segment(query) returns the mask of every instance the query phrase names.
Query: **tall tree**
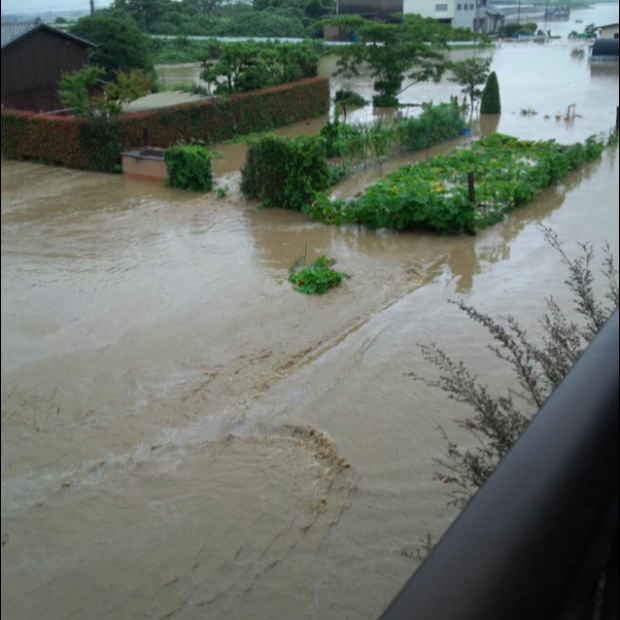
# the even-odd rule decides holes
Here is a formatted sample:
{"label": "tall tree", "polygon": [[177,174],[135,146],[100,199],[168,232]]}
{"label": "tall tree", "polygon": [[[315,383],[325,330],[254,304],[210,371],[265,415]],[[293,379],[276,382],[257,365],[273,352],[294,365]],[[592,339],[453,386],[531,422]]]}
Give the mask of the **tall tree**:
{"label": "tall tree", "polygon": [[450,70],[452,74],[451,81],[462,86],[462,91],[470,101],[470,111],[472,116],[483,95],[483,89],[489,77],[492,63],[492,57],[485,58],[471,58],[451,63]]}
{"label": "tall tree", "polygon": [[184,3],[193,9],[203,13],[209,14],[213,13],[215,9],[223,4],[224,0],[184,0]]}
{"label": "tall tree", "polygon": [[[350,32],[354,43],[339,49],[338,74],[351,78],[360,76],[361,72],[369,67],[375,80],[374,87],[377,94],[374,99],[375,105],[379,107],[396,107],[399,103],[399,96],[406,90],[415,84],[431,80],[438,81],[446,70],[448,66],[443,50],[447,50],[451,29],[432,19],[426,19],[418,15],[407,15],[397,23],[379,23],[356,16],[349,16],[335,19],[328,22]],[[404,88],[405,81],[411,82]]]}

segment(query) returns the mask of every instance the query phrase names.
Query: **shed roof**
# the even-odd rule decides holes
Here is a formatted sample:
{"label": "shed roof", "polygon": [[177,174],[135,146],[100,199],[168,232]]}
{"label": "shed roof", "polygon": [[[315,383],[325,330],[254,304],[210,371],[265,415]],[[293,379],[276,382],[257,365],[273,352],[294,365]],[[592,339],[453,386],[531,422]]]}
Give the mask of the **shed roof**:
{"label": "shed roof", "polygon": [[96,48],[95,44],[45,24],[37,22],[5,22],[1,24],[1,48],[2,50],[19,41],[36,31],[43,30],[79,44],[85,47]]}
{"label": "shed roof", "polygon": [[593,57],[620,57],[620,41],[617,39],[598,39],[594,44],[592,53]]}
{"label": "shed roof", "polygon": [[599,28],[603,28],[601,29],[616,27],[620,26],[620,23],[611,23],[613,24],[609,24],[596,27]]}

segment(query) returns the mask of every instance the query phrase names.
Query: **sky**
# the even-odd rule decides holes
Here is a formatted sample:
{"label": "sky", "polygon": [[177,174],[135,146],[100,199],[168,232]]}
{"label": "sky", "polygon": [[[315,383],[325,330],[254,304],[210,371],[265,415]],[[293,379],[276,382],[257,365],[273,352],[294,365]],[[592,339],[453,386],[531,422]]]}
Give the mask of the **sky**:
{"label": "sky", "polygon": [[[81,10],[89,11],[90,7],[90,0],[2,0],[2,14],[15,13],[44,13],[48,11],[57,12]],[[97,7],[103,7],[111,4],[111,0],[95,0]]]}

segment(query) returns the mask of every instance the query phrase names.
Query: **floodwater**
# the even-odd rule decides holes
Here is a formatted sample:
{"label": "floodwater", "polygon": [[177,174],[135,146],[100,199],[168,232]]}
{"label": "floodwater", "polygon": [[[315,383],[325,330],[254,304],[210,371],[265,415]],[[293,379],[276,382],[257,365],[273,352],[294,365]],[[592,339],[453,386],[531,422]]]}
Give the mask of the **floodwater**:
{"label": "floodwater", "polygon": [[[217,182],[231,187],[228,198],[203,197],[119,178],[2,161],[2,426],[1,447],[2,609],[6,620],[375,620],[416,567],[405,555],[428,531],[439,535],[453,518],[442,487],[433,481],[434,460],[445,449],[437,426],[453,429],[452,420],[467,413],[441,395],[403,376],[412,371],[430,375],[416,344],[438,342],[495,386],[509,385],[510,375],[487,354],[485,336],[447,302],[463,298],[492,315],[513,313],[534,334],[547,295],[568,304],[563,267],[538,230],[541,223],[555,228],[574,255],[577,241],[610,242],[618,255],[619,160],[617,150],[572,175],[533,204],[476,237],[440,238],[430,235],[328,228],[294,213],[257,209],[239,196],[237,175],[224,167]],[[609,65],[599,71],[571,58],[567,43],[503,47],[493,52],[504,95],[505,114],[497,121],[498,130],[524,137],[552,137],[567,143],[610,128],[618,101],[618,71]],[[309,259],[327,252],[350,277],[342,288],[318,299],[297,295],[285,281],[289,266],[306,251]],[[448,84],[416,87],[416,96],[445,100],[456,88]],[[582,116],[569,123],[546,118],[573,102]],[[337,189],[350,196],[372,180],[373,171]],[[540,115],[523,118],[520,107],[533,107]]]}

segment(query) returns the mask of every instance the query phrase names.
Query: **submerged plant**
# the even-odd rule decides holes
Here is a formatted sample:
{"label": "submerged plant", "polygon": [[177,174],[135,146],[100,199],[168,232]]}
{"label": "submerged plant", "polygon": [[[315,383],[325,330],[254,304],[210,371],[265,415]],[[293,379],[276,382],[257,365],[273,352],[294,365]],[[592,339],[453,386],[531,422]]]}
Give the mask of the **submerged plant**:
{"label": "submerged plant", "polygon": [[309,295],[322,295],[334,288],[340,286],[344,278],[344,274],[336,271],[332,269],[333,261],[330,261],[327,256],[321,256],[311,265],[298,271],[298,265],[303,262],[303,259],[295,264],[291,270],[289,280],[298,292]]}

